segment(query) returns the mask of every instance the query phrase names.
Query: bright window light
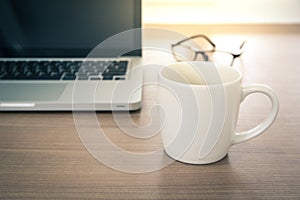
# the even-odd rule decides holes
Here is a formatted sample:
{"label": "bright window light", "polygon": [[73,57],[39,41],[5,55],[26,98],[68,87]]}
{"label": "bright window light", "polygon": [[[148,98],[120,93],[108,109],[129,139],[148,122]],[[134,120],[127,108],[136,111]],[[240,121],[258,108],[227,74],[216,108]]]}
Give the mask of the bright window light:
{"label": "bright window light", "polygon": [[290,24],[300,24],[300,0],[143,0],[143,21],[147,24],[165,24],[163,23],[172,24],[195,24],[199,23],[203,24],[218,23],[266,23],[273,24],[271,23]]}

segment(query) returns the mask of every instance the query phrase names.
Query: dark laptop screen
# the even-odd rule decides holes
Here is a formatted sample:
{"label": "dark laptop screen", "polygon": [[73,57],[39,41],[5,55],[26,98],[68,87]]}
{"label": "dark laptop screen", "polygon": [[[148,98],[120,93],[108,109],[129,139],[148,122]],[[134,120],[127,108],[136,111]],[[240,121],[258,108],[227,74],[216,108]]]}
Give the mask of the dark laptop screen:
{"label": "dark laptop screen", "polygon": [[[0,57],[85,57],[90,51],[107,38],[126,30],[141,27],[141,0],[0,0]],[[132,55],[141,56],[141,50],[134,50],[134,47],[141,46],[141,32],[135,32],[125,41],[120,43],[113,47],[106,47],[99,56],[107,57],[116,55],[116,51],[122,49],[129,53],[126,55]]]}

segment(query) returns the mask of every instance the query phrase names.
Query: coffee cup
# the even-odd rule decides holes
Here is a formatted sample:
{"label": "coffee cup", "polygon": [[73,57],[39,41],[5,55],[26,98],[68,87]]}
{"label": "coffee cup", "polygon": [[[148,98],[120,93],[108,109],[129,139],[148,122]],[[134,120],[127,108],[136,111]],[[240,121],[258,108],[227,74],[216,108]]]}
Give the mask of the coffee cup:
{"label": "coffee cup", "polygon": [[[158,100],[160,108],[159,113],[161,124],[161,134],[164,150],[170,157],[178,161],[191,164],[206,164],[218,161],[225,157],[228,153],[231,146],[240,143],[244,142],[256,137],[266,131],[273,123],[277,115],[279,108],[279,102],[274,92],[270,87],[260,84],[246,85],[242,85],[242,77],[239,71],[229,66],[216,66],[210,62],[191,61],[193,62],[178,62],[162,68],[159,73],[159,81]],[[240,104],[247,96],[254,93],[261,93],[267,96],[271,101],[271,109],[267,117],[257,126],[247,131],[237,133],[236,129]]]}

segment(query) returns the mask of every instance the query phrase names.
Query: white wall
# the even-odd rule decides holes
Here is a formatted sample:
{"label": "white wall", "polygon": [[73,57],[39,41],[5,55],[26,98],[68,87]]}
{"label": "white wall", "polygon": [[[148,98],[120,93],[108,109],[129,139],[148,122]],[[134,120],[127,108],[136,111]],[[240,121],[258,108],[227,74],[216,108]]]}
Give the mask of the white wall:
{"label": "white wall", "polygon": [[143,0],[143,17],[144,23],[159,23],[157,24],[166,23],[172,24],[185,23],[189,24],[198,23],[202,23],[206,24],[211,23],[253,23],[258,24],[262,23],[277,24],[300,24],[300,0]]}

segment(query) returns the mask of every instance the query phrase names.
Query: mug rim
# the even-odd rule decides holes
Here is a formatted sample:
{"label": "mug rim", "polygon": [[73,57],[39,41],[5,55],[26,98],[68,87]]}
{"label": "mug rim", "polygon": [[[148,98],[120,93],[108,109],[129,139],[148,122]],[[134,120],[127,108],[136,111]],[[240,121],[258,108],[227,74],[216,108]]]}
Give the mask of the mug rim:
{"label": "mug rim", "polygon": [[159,72],[159,77],[163,78],[164,80],[172,83],[175,84],[183,86],[203,87],[212,86],[222,86],[231,85],[237,82],[240,82],[242,78],[241,72],[240,72],[232,67],[231,66],[221,65],[217,65],[213,64],[215,68],[224,68],[224,69],[233,71],[238,74],[238,77],[235,79],[230,81],[219,83],[207,84],[198,84],[186,83],[173,80],[170,79],[164,76],[162,73],[164,69],[169,67],[175,64],[186,63],[188,63],[194,66],[193,62],[194,63],[202,63],[202,64],[206,63],[210,63],[212,62],[194,61],[182,61],[180,62],[175,62],[163,67],[162,68]]}

